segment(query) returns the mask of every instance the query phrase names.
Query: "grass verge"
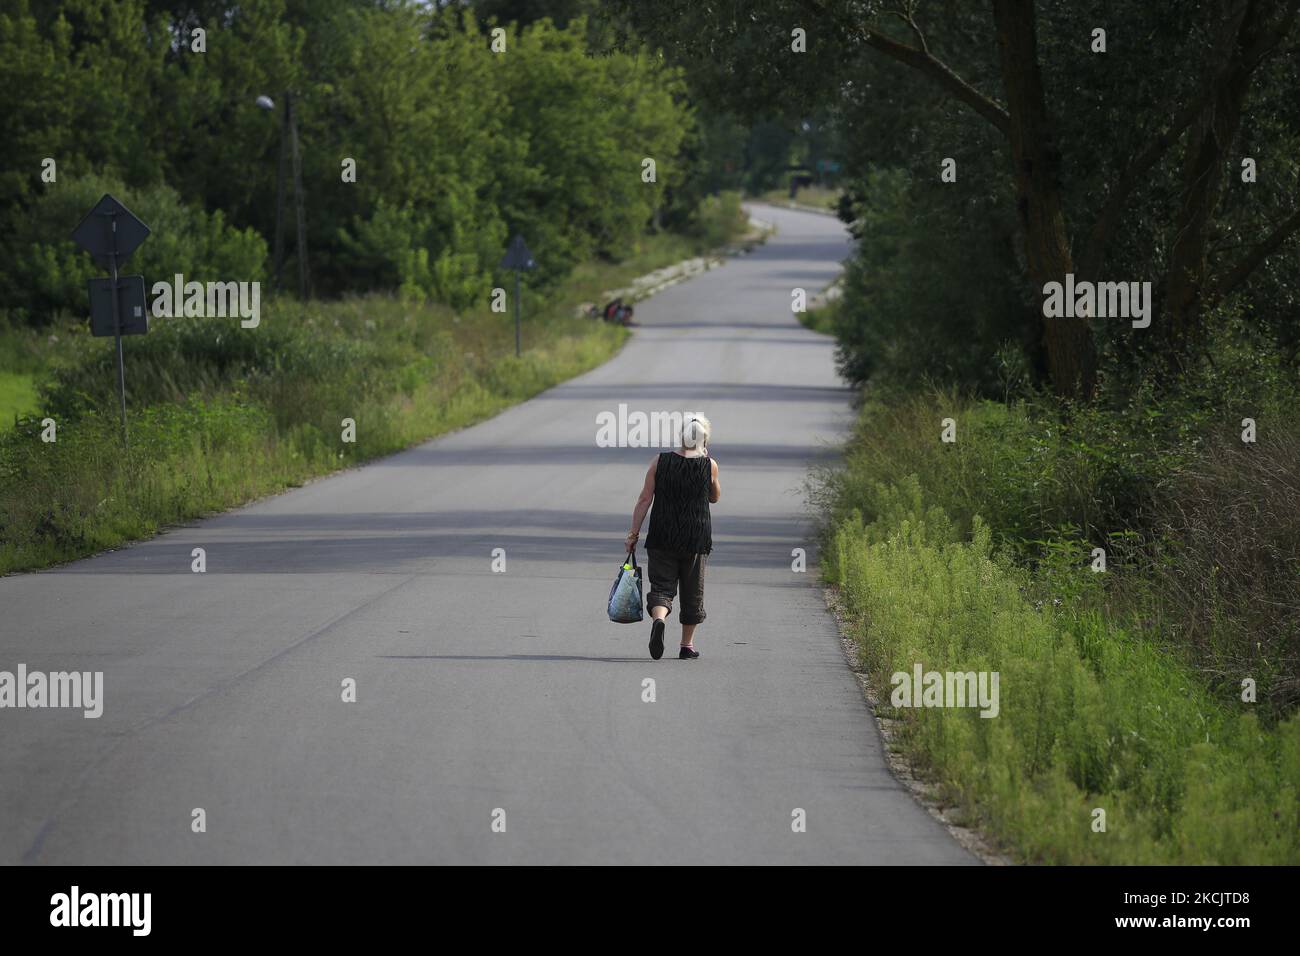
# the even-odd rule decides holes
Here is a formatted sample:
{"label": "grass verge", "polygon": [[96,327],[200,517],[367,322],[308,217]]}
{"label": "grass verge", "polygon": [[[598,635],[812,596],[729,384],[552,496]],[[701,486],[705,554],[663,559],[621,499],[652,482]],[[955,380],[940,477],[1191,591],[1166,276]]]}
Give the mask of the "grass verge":
{"label": "grass verge", "polygon": [[[936,393],[891,406],[868,406],[840,473],[824,477],[819,500],[828,525],[823,572],[838,592],[848,626],[878,699],[893,703],[883,715],[900,721],[899,739],[912,766],[936,784],[942,796],[1016,858],[1033,863],[1294,864],[1300,861],[1300,720],[1285,690],[1290,679],[1288,590],[1273,588],[1273,626],[1235,609],[1230,580],[1222,569],[1214,606],[1152,609],[1174,580],[1200,573],[1179,551],[1184,534],[1204,545],[1194,513],[1180,526],[1155,516],[1133,535],[1160,548],[1138,547],[1104,573],[1093,572],[1088,544],[1068,532],[1042,533],[1090,507],[1103,527],[1120,509],[1104,479],[1113,463],[1084,439],[1088,425],[1075,420],[1068,440],[1057,426],[1018,409]],[[907,707],[893,698],[894,674],[911,674],[918,663],[924,672],[999,673],[998,716],[980,717],[977,708]],[[1180,490],[1207,481],[1206,461],[1227,453],[1211,445],[1192,458],[1163,462],[1166,497],[1188,504]],[[1259,522],[1235,526],[1236,551],[1252,552],[1290,526],[1280,504]],[[1193,616],[1212,616],[1218,629],[1207,647],[1190,640]],[[1283,435],[1274,446],[1246,449],[1263,462],[1292,453]],[[1243,624],[1265,654],[1233,647]],[[956,421],[956,443],[938,442],[943,417]],[[1264,500],[1291,501],[1279,491]]]}
{"label": "grass verge", "polygon": [[791,208],[834,213],[838,206],[842,190],[815,186],[801,188],[794,199],[790,198],[788,188],[780,188],[767,191],[759,196],[762,201]]}
{"label": "grass verge", "polygon": [[20,417],[30,415],[38,408],[37,391],[34,376],[30,374],[0,371],[0,422],[11,423]]}

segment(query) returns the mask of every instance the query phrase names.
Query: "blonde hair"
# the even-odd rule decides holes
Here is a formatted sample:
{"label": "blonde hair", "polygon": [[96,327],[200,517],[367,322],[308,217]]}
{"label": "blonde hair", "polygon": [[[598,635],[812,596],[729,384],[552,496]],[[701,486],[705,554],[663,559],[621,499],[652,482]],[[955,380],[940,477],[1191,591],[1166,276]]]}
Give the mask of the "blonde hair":
{"label": "blonde hair", "polygon": [[706,446],[711,433],[711,423],[704,415],[694,415],[683,425],[682,438],[682,447],[689,449],[698,449]]}

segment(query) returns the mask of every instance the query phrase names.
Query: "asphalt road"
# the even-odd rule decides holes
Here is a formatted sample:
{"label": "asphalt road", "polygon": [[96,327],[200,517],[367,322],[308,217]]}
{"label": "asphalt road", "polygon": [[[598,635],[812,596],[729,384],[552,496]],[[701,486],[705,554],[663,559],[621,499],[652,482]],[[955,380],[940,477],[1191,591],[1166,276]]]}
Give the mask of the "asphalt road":
{"label": "asphalt road", "polygon": [[[850,247],[841,223],[827,216],[764,208],[780,232],[756,251],[637,305],[638,332],[615,360],[476,427],[134,546],[48,572],[0,578],[0,669],[104,671],[104,713],[96,720],[65,710],[0,709],[0,863],[974,863],[894,779],[818,588],[803,487],[808,464],[826,458],[851,417],[828,339],[800,328],[790,310],[792,288],[817,292],[833,278]],[[678,661],[675,612],[663,661],[647,657],[648,624],[612,625],[603,609],[643,473],[658,448],[598,448],[596,417],[623,404],[631,411],[702,411],[712,419],[723,494],[713,511],[715,548],[706,571],[707,621],[697,630],[698,661]],[[809,549],[809,572],[792,572],[792,549]],[[207,573],[191,573],[192,548],[206,548]],[[192,832],[193,810],[203,808],[207,832]],[[342,682],[356,680],[356,702],[343,702]],[[506,572],[491,570],[496,548],[505,549]],[[806,832],[792,832],[795,808],[806,813]],[[645,679],[654,679],[655,702],[643,701]]]}

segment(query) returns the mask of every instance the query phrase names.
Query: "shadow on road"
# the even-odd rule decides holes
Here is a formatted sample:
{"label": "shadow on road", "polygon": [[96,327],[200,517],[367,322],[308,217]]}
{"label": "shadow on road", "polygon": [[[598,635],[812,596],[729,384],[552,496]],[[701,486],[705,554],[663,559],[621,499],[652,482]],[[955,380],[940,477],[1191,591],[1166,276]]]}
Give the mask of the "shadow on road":
{"label": "shadow on road", "polygon": [[[489,575],[493,548],[503,548],[510,561],[569,564],[566,574],[604,580],[617,562],[627,521],[626,513],[510,509],[404,513],[284,514],[231,513],[127,548],[48,572],[58,574],[106,574],[191,575],[192,547],[208,548],[206,574],[402,573],[439,575],[441,561],[481,557],[481,574]],[[790,567],[792,548],[806,548],[810,567],[817,547],[805,520],[795,517],[777,519],[719,514],[713,521],[714,551],[709,560],[710,569],[733,568],[761,571]],[[450,573],[474,576],[461,565]]]}
{"label": "shadow on road", "polygon": [[585,661],[607,663],[645,663],[647,657],[627,658],[607,658],[583,656],[553,655],[376,655],[382,659],[418,660],[501,661],[505,660],[547,662]]}
{"label": "shadow on road", "polygon": [[[618,401],[630,404],[634,401],[667,401],[662,410],[674,410],[683,396],[718,401],[790,403],[795,402],[824,402],[839,411],[855,396],[851,389],[838,387],[791,386],[762,383],[736,384],[692,381],[688,382],[658,382],[651,384],[620,384],[617,388]],[[546,399],[593,400],[609,401],[611,389],[607,384],[566,383],[546,393]],[[719,328],[705,323],[678,323],[674,327]],[[821,339],[809,341],[822,345]],[[647,407],[643,411],[660,410]]]}
{"label": "shadow on road", "polygon": [[[516,445],[508,447],[479,447],[467,448],[436,444],[413,448],[367,465],[372,469],[437,466],[511,466],[569,464],[614,465],[634,462],[642,464],[664,449],[658,447],[604,448],[594,445],[597,427],[593,416],[590,426],[591,443],[568,445]],[[803,444],[742,444],[720,443],[713,450],[721,467],[742,467],[748,471],[770,468],[806,470],[807,466],[834,460],[839,452],[833,447],[816,448]]]}

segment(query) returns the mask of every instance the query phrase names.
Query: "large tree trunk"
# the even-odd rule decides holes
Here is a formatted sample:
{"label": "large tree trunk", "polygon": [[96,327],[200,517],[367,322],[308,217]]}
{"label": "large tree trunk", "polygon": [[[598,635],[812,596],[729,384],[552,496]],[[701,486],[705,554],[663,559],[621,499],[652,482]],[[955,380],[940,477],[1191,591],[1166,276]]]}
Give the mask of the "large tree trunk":
{"label": "large tree trunk", "polygon": [[[1037,55],[1036,25],[1033,0],[993,0],[1004,89],[1010,117],[1009,134],[1017,195],[1017,209],[1024,237],[1028,274],[1039,290],[1049,281],[1063,282],[1073,268],[1059,183],[1060,156],[1047,113]],[[1043,318],[1043,335],[1053,386],[1059,395],[1087,398],[1095,388],[1096,356],[1086,318]]]}

